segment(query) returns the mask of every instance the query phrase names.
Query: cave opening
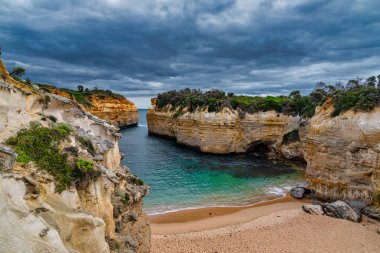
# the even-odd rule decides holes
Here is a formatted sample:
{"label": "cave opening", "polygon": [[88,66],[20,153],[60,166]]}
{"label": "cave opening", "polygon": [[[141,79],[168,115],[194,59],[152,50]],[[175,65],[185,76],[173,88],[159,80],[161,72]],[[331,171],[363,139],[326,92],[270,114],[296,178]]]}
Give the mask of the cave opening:
{"label": "cave opening", "polygon": [[271,150],[270,146],[273,145],[273,142],[263,141],[255,141],[249,145],[249,148],[247,149],[247,153],[252,154],[258,156],[266,157],[271,151]]}

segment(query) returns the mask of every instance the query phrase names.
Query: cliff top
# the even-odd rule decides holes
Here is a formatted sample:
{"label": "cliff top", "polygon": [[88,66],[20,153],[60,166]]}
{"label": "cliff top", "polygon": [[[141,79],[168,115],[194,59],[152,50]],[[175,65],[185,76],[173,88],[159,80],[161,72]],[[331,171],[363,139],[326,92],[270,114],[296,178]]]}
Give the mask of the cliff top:
{"label": "cliff top", "polygon": [[65,88],[59,88],[55,86],[47,84],[37,84],[40,88],[46,92],[62,96],[76,101],[86,107],[91,107],[95,104],[107,102],[105,103],[119,103],[124,104],[131,107],[135,107],[134,103],[130,101],[123,96],[119,94],[114,93],[109,90],[102,90],[95,88],[92,90],[88,89],[84,89],[82,86],[78,86],[78,90],[73,90]]}
{"label": "cliff top", "polygon": [[32,92],[34,91],[27,85],[13,78],[7,70],[2,60],[0,58],[0,75],[2,80],[15,86],[15,87],[25,91]]}
{"label": "cliff top", "polygon": [[83,86],[78,86],[78,90],[73,90],[65,88],[60,88],[53,85],[49,84],[34,83],[27,79],[25,80],[21,79],[21,77],[8,72],[4,64],[0,58],[0,75],[2,79],[6,82],[11,84],[20,89],[25,90],[29,92],[34,92],[36,88],[44,91],[50,93],[64,97],[77,102],[85,107],[89,107],[93,106],[93,103],[105,102],[112,103],[118,103],[125,104],[132,108],[136,108],[133,102],[130,101],[123,96],[119,94],[114,93],[109,90],[103,90],[95,88],[92,90],[86,88],[85,90]]}
{"label": "cliff top", "polygon": [[313,91],[308,96],[302,96],[299,91],[293,91],[287,96],[269,96],[265,97],[236,95],[232,93],[227,94],[223,91],[219,90],[212,90],[204,92],[200,90],[183,89],[178,91],[174,90],[158,94],[157,99],[152,101],[152,106],[157,110],[177,111],[175,115],[179,116],[184,111],[193,112],[197,110],[206,110],[210,112],[218,112],[223,110],[223,108],[227,108],[243,112],[254,113],[262,111],[274,111],[294,116],[298,115],[307,118],[311,118],[315,113],[316,106],[321,106],[326,100],[331,99],[334,105],[333,117],[351,109],[357,111],[370,111],[380,104],[380,74],[377,78],[374,76],[370,77],[364,81],[360,79],[348,81],[346,85],[339,83],[332,85],[328,85],[322,82],[318,83]]}

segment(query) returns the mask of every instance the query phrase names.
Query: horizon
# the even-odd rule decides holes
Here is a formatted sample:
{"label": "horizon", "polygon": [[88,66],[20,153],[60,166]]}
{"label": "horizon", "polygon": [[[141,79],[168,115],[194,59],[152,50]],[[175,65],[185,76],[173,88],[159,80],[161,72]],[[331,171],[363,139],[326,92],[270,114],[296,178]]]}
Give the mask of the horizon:
{"label": "horizon", "polygon": [[135,103],[138,108],[145,109],[150,108],[150,98],[165,91],[186,88],[206,90],[219,89],[237,94],[264,95],[287,95],[294,90],[300,90],[303,95],[310,93],[318,81],[331,84],[361,77],[377,76],[380,72],[380,17],[378,13],[380,2],[372,0],[333,1],[303,0],[288,2],[277,0],[263,2],[258,0],[229,0],[204,2],[172,1],[165,0],[152,2],[142,1],[94,0],[75,3],[69,2],[41,0],[37,2],[29,0],[17,1],[5,0],[1,9],[0,38],[3,51],[2,57],[8,69],[19,65],[26,69],[26,76],[33,81],[49,83],[61,87],[76,89],[78,84],[88,88],[97,87],[119,93]]}

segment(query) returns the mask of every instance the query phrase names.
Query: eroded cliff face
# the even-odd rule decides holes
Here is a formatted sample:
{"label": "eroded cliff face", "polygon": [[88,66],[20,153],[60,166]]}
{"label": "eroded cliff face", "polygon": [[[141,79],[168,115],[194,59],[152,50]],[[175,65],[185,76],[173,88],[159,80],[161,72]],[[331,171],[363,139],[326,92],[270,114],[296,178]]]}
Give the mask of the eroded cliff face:
{"label": "eroded cliff face", "polygon": [[306,178],[312,190],[321,198],[334,199],[353,199],[362,200],[368,203],[375,202],[379,202],[380,192],[380,107],[370,112],[360,112],[348,111],[336,117],[331,117],[333,106],[331,101],[327,101],[323,106],[319,108],[306,127],[306,137],[304,141],[304,155],[307,162]]}
{"label": "eroded cliff face", "polygon": [[[78,103],[82,110],[89,112],[99,118],[104,120],[113,125],[117,126],[121,128],[130,126],[134,126],[138,124],[138,110],[134,103],[130,101],[126,98],[120,95],[116,94],[100,94],[95,93],[86,95],[87,94],[83,93],[85,98],[91,105],[84,106]],[[66,91],[50,85],[46,85],[44,88],[47,92],[63,97],[67,98],[71,100],[75,100],[75,97]]]}
{"label": "eroded cliff face", "polygon": [[[60,96],[35,90],[21,84],[11,78],[0,60],[0,69],[2,76],[0,80],[0,142],[14,135],[22,128],[28,128],[31,121],[40,122],[44,127],[53,123],[45,118],[52,115],[56,120],[70,125],[75,130],[62,145],[62,150],[66,147],[76,147],[80,157],[94,162],[95,167],[101,172],[98,178],[76,183],[61,193],[55,192],[55,181],[53,176],[42,170],[37,170],[33,163],[21,164],[16,161],[17,154],[10,147],[0,144],[0,252],[150,252],[150,230],[147,218],[142,209],[142,197],[148,193],[148,187],[137,180],[126,167],[120,166],[120,155],[118,147],[118,139],[122,136],[117,132],[118,128],[83,111],[79,105],[71,100]],[[78,137],[83,137],[91,141],[97,151],[92,154],[78,142]]]}
{"label": "eroded cliff face", "polygon": [[95,95],[90,95],[89,99],[93,106],[89,107],[87,110],[98,117],[107,121],[110,123],[119,127],[125,127],[130,126],[137,125],[138,121],[138,111],[134,103],[125,98],[119,97],[103,97]]}
{"label": "eroded cliff face", "polygon": [[[271,112],[264,112],[246,115],[240,119],[238,112],[227,109],[217,113],[199,112],[191,113],[187,112],[177,118],[173,117],[175,112],[168,110],[159,110],[155,108],[155,100],[152,100],[152,106],[147,115],[149,133],[173,137],[180,143],[190,146],[197,147],[203,152],[217,153],[222,154],[234,152],[243,152],[250,151],[259,145],[263,145],[288,160],[303,159],[307,162],[306,179],[310,188],[319,198],[331,200],[343,199],[348,200],[359,200],[380,206],[380,107],[370,112],[357,112],[350,110],[337,117],[330,116],[334,110],[332,102],[328,100],[323,106],[317,108],[316,113],[312,118],[306,121],[299,118]],[[300,140],[285,144],[282,140],[284,134],[293,130],[298,128]]]}
{"label": "eroded cliff face", "polygon": [[252,114],[247,114],[243,117],[240,117],[238,112],[225,108],[220,112],[215,112],[199,111],[191,113],[187,112],[175,119],[173,117],[175,112],[168,110],[158,110],[154,108],[148,111],[147,115],[148,127],[149,133],[154,134],[172,137],[179,143],[198,148],[203,152],[222,154],[246,152],[250,150],[254,152],[259,151],[260,148],[269,149],[265,151],[278,151],[278,147],[282,141],[282,136],[286,133],[298,128],[301,122],[299,117],[288,116],[283,114],[272,111]]}

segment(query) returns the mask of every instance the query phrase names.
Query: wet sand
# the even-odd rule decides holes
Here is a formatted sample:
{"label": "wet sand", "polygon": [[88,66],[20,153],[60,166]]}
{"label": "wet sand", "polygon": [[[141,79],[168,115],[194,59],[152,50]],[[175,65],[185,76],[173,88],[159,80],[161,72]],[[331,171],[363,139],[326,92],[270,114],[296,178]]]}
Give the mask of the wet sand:
{"label": "wet sand", "polygon": [[152,232],[154,234],[170,234],[192,232],[218,228],[250,221],[254,219],[274,212],[288,209],[301,208],[302,205],[311,201],[307,200],[299,200],[293,199],[289,194],[284,197],[266,201],[247,206],[235,207],[210,207],[195,209],[184,210],[149,216]]}

